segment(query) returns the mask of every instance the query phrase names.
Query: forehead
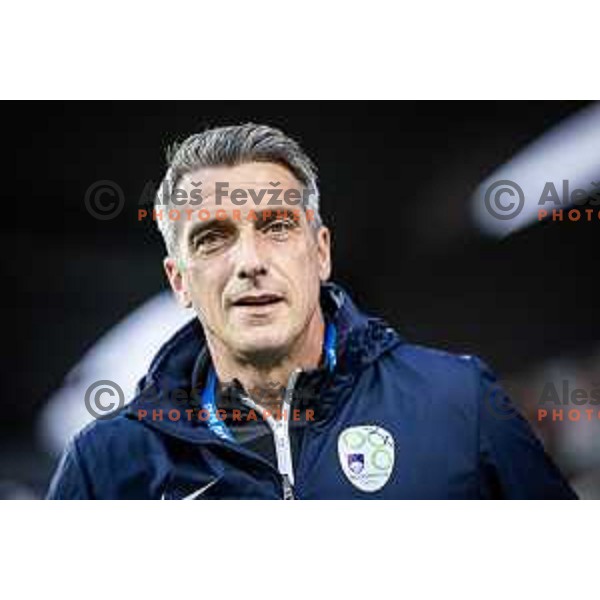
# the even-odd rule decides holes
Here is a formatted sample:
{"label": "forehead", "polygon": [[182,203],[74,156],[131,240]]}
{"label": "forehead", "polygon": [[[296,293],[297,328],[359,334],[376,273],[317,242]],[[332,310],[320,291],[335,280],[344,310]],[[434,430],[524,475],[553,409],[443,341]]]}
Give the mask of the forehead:
{"label": "forehead", "polygon": [[[185,197],[190,199],[185,206],[177,207],[206,211],[213,217],[218,210],[226,210],[230,216],[234,210],[241,215],[240,223],[247,223],[247,213],[272,208],[274,213],[277,209],[293,208],[283,203],[279,206],[268,206],[273,190],[282,192],[279,197],[283,198],[284,191],[294,189],[301,193],[303,186],[291,171],[285,166],[271,162],[249,162],[233,166],[225,166],[203,167],[183,176],[176,187],[185,192]],[[242,205],[232,201],[235,190],[254,190],[256,197],[263,193],[262,200],[257,204],[248,196]],[[180,235],[184,238],[199,224],[193,217],[176,224]],[[201,204],[194,204],[191,199],[193,190],[200,191],[202,199]],[[302,222],[305,218],[302,210],[300,210]],[[297,211],[301,207],[293,206]],[[214,221],[214,218],[209,218],[208,221]],[[225,195],[222,189],[226,189]]]}
{"label": "forehead", "polygon": [[267,188],[272,188],[274,184],[282,188],[300,188],[301,184],[291,171],[286,167],[277,163],[269,162],[250,162],[232,166],[203,167],[187,174],[182,177],[179,187],[189,191],[194,187],[198,187],[198,181],[202,182],[203,197],[207,202],[215,191],[216,183],[227,183],[230,189],[236,188],[245,189],[260,187]]}

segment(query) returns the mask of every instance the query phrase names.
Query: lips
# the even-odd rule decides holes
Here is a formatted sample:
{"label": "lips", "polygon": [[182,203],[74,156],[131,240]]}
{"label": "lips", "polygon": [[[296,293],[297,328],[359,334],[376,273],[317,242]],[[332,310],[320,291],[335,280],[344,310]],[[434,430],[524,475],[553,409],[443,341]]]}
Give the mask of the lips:
{"label": "lips", "polygon": [[231,302],[232,306],[245,307],[267,306],[278,303],[284,300],[279,294],[263,293],[265,294],[250,294],[244,295]]}

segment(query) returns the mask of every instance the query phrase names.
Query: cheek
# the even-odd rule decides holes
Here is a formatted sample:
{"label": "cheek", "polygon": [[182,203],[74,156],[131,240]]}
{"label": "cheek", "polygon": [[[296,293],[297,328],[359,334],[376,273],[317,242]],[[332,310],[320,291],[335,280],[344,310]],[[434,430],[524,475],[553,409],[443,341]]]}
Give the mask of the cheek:
{"label": "cheek", "polygon": [[204,313],[213,314],[220,310],[222,294],[224,287],[224,281],[218,269],[210,268],[201,269],[197,268],[190,272],[190,280],[189,284],[193,301]]}
{"label": "cheek", "polygon": [[308,248],[297,254],[293,257],[288,265],[286,272],[288,279],[297,296],[301,299],[303,304],[307,305],[312,303],[313,298],[320,285],[319,268],[319,264],[316,252],[313,248]]}

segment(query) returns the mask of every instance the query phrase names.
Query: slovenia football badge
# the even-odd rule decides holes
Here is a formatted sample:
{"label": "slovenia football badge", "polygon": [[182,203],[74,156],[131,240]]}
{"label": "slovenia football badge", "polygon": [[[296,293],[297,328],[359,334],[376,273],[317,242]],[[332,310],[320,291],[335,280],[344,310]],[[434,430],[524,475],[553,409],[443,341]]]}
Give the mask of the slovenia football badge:
{"label": "slovenia football badge", "polygon": [[338,439],[338,454],[343,472],[353,485],[364,492],[374,492],[379,490],[386,484],[393,470],[395,458],[395,446],[393,436],[383,428],[373,425],[348,427],[341,433]]}

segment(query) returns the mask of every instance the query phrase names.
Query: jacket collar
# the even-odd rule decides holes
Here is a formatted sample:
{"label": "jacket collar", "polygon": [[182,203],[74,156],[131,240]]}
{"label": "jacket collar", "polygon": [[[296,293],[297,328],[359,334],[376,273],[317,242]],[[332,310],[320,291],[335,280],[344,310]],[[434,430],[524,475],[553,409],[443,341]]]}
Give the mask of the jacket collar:
{"label": "jacket collar", "polygon": [[[170,421],[163,416],[163,420],[151,421],[152,410],[161,409],[165,412],[171,409],[183,410],[190,407],[176,401],[169,392],[176,389],[191,390],[194,386],[192,375],[199,355],[208,353],[204,333],[199,320],[195,318],[172,336],[163,346],[152,361],[148,373],[140,382],[134,400],[126,407],[125,416],[139,420],[138,409],[144,409],[148,412],[147,424],[176,436],[189,439],[193,428],[200,435],[208,430],[205,424],[187,420]],[[398,334],[381,319],[368,316],[360,311],[342,287],[333,283],[324,283],[321,288],[321,305],[326,318],[335,324],[337,331],[337,366],[330,387],[333,392],[339,392],[342,387],[351,383],[358,373],[385,353],[402,342]],[[330,402],[334,394],[329,394]]]}

